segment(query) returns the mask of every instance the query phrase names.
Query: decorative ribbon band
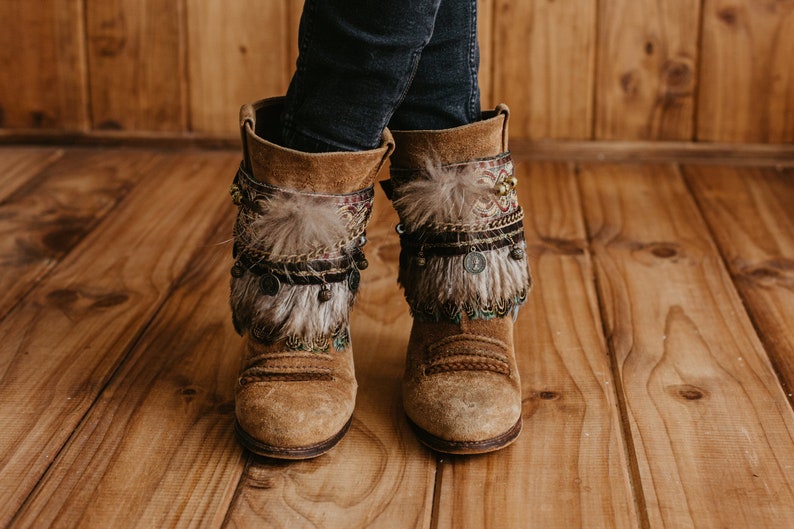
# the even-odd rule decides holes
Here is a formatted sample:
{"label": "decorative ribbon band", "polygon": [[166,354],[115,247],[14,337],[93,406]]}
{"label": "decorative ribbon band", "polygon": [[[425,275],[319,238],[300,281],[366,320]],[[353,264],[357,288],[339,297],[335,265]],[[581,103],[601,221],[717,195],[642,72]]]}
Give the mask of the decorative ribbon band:
{"label": "decorative ribbon band", "polygon": [[441,256],[464,255],[473,250],[486,251],[514,245],[524,240],[523,222],[520,218],[508,226],[476,232],[409,233],[405,232],[400,235],[402,249],[410,254],[417,255],[421,254],[426,257]]}

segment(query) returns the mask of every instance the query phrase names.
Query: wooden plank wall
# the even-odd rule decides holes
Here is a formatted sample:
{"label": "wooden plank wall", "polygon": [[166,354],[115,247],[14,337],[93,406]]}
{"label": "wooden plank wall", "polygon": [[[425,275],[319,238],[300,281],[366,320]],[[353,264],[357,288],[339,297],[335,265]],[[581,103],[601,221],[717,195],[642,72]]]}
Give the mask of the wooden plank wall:
{"label": "wooden plank wall", "polygon": [[[512,136],[531,139],[689,141],[755,143],[794,143],[794,70],[790,55],[794,45],[794,3],[789,1],[716,0],[480,0],[481,83],[486,106],[505,100],[513,110]],[[36,2],[0,1],[0,128],[5,136],[33,131],[92,134],[110,131],[123,136],[234,137],[237,107],[243,102],[284,92],[295,64],[297,31],[302,2],[298,0],[43,0]]]}

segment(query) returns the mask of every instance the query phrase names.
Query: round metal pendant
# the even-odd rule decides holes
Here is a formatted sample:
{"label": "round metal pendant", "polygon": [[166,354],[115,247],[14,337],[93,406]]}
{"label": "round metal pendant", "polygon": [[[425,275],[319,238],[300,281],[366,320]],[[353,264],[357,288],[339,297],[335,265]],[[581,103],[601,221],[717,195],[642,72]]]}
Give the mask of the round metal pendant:
{"label": "round metal pendant", "polygon": [[275,296],[279,292],[280,288],[280,282],[276,276],[268,273],[261,276],[259,283],[259,288],[260,292],[264,295],[271,296]]}
{"label": "round metal pendant", "polygon": [[466,271],[472,274],[478,274],[484,271],[487,263],[485,257],[482,253],[472,250],[465,256],[463,264]]}
{"label": "round metal pendant", "polygon": [[245,272],[245,270],[239,262],[235,262],[230,271],[232,277],[237,278],[239,278],[243,276]]}
{"label": "round metal pendant", "polygon": [[353,292],[357,292],[360,286],[360,274],[359,269],[353,268],[348,276],[348,285],[349,289]]}
{"label": "round metal pendant", "polygon": [[525,251],[521,248],[517,246],[515,246],[511,248],[510,253],[510,257],[514,260],[522,260],[525,256]]}

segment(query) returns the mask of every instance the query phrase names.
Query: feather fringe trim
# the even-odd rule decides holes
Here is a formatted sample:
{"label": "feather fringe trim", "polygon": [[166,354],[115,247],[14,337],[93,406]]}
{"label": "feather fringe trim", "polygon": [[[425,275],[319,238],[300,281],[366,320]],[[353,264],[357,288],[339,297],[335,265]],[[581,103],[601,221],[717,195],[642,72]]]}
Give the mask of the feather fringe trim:
{"label": "feather fringe trim", "polygon": [[[235,229],[235,245],[249,262],[289,276],[287,265],[306,263],[316,260],[334,259],[346,255],[352,255],[366,226],[371,208],[371,199],[351,201],[346,197],[341,200],[334,197],[295,192],[276,191],[269,195],[258,195],[253,207],[240,208]],[[239,276],[231,279],[230,301],[235,329],[241,334],[249,332],[260,340],[272,342],[288,339],[303,343],[319,343],[339,334],[340,330],[348,326],[350,309],[355,300],[355,293],[346,281],[323,284],[292,284],[283,280],[274,295],[267,295],[260,290],[260,275],[246,268]],[[330,291],[330,299],[322,302],[319,298],[321,290]],[[324,273],[319,271],[315,274],[320,278]]]}
{"label": "feather fringe trim", "polygon": [[[469,273],[464,268],[465,255],[445,257],[432,257],[425,259],[425,266],[418,266],[416,258],[409,258],[406,266],[401,268],[398,279],[405,292],[405,297],[414,315],[435,315],[435,319],[440,319],[444,315],[450,319],[455,319],[464,308],[479,314],[490,314],[496,306],[507,304],[520,305],[532,286],[531,275],[527,259],[516,260],[510,257],[511,247],[482,252],[487,262],[486,269],[478,274]],[[514,246],[525,251],[526,245],[522,242]],[[450,314],[450,306],[455,309]]]}
{"label": "feather fringe trim", "polygon": [[[241,335],[248,331],[255,332],[260,339],[264,334],[271,342],[297,337],[306,342],[318,341],[329,337],[340,329],[348,326],[350,309],[355,300],[356,293],[350,290],[347,282],[333,283],[326,285],[298,285],[282,284],[277,294],[273,296],[263,295],[259,289],[259,276],[247,271],[239,278],[231,278],[231,305],[235,328]],[[331,293],[331,298],[323,303],[318,299],[321,288],[328,288]]]}

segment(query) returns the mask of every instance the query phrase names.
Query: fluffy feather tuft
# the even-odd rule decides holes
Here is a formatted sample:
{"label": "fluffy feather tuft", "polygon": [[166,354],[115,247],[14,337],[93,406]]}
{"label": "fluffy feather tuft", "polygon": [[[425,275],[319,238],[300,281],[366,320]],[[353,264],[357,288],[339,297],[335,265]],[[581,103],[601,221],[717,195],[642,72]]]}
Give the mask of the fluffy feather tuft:
{"label": "fluffy feather tuft", "polygon": [[340,248],[349,236],[347,222],[340,213],[336,204],[326,199],[304,194],[276,195],[259,201],[260,213],[241,223],[244,227],[243,238],[275,257],[321,255]]}
{"label": "fluffy feather tuft", "polygon": [[[464,303],[483,307],[492,305],[501,299],[513,299],[522,291],[529,292],[531,285],[531,276],[527,259],[515,260],[509,256],[511,247],[504,248],[483,252],[487,260],[487,267],[481,274],[472,274],[465,271],[463,264],[464,256],[444,256],[427,258],[424,266],[418,266],[414,259],[410,260],[407,267],[400,269],[398,279],[405,292],[408,303],[415,308],[436,307],[439,311],[447,304],[460,305]],[[526,250],[526,244],[522,241],[517,247]]]}
{"label": "fluffy feather tuft", "polygon": [[409,231],[432,225],[470,223],[482,220],[473,207],[477,203],[494,201],[493,183],[484,184],[478,181],[479,172],[477,167],[472,165],[456,166],[442,166],[436,163],[428,162],[423,172],[423,176],[412,180],[399,187],[399,194],[393,203],[399,214],[401,221]]}
{"label": "fluffy feather tuft", "polygon": [[310,340],[329,336],[336,330],[349,324],[349,311],[355,300],[355,293],[350,291],[346,282],[329,284],[332,296],[328,302],[319,302],[318,297],[321,285],[293,285],[283,284],[276,296],[264,296],[258,291],[259,277],[247,271],[242,277],[231,279],[231,305],[235,326],[240,334],[257,326],[273,330],[274,342],[291,336]]}

